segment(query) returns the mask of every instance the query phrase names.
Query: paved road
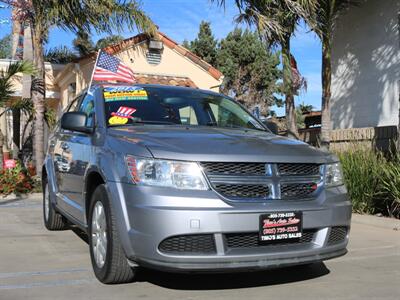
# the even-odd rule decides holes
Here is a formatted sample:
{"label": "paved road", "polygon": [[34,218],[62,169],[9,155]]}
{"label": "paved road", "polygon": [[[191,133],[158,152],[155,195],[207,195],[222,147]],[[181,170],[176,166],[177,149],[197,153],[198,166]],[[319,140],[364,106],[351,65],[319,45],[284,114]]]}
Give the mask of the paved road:
{"label": "paved road", "polygon": [[265,272],[220,275],[180,275],[144,270],[140,273],[139,281],[135,283],[115,286],[108,286],[99,284],[92,273],[87,245],[78,234],[71,231],[55,232],[47,232],[42,225],[40,199],[9,201],[0,200],[0,300],[23,299],[66,299],[70,300],[87,299],[214,299],[342,299],[400,299],[400,232],[389,228],[378,228],[353,222],[349,252],[346,256],[309,267],[297,267]]}

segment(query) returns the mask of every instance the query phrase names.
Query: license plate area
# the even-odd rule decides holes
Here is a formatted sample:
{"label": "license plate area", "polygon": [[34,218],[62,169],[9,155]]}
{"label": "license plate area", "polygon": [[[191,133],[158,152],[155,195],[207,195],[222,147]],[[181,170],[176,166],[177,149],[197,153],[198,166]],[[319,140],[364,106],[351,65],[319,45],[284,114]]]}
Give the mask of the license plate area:
{"label": "license plate area", "polygon": [[269,242],[290,241],[302,238],[302,211],[296,211],[294,212],[274,212],[266,214],[261,215],[259,224],[259,242]]}

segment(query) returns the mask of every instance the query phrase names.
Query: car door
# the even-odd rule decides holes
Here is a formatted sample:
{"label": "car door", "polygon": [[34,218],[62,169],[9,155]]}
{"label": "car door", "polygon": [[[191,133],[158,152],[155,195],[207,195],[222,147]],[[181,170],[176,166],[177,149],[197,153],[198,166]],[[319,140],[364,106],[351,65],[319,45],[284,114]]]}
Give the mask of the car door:
{"label": "car door", "polygon": [[[58,199],[57,200],[57,205],[65,209],[68,205],[64,204],[63,184],[64,174],[69,168],[68,162],[66,158],[69,155],[65,155],[67,145],[65,141],[65,135],[66,131],[60,127],[60,124],[58,124],[54,134],[49,143],[49,152],[51,153],[54,165],[55,181]],[[76,98],[70,103],[68,107],[64,112],[68,112],[75,111],[78,104],[84,96],[81,95]]]}
{"label": "car door", "polygon": [[[73,217],[79,221],[83,222],[84,218],[84,201],[83,197],[84,187],[84,175],[89,162],[92,136],[91,134],[65,130],[61,134],[59,141],[60,154],[60,162],[59,171],[61,175],[60,193],[62,194],[64,207],[63,208]],[[87,121],[86,126],[93,127],[95,118],[94,97],[92,94],[87,93],[79,102],[75,111],[85,112],[87,116]]]}

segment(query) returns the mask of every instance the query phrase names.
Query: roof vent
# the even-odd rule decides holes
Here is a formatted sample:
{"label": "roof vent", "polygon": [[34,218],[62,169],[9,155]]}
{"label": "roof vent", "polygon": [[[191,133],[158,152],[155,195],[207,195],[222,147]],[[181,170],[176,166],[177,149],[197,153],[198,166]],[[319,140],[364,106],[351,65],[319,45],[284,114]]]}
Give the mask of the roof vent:
{"label": "roof vent", "polygon": [[146,55],[147,60],[149,64],[154,65],[158,65],[161,61],[161,57],[164,47],[162,41],[151,39],[148,43],[148,51]]}
{"label": "roof vent", "polygon": [[158,65],[161,61],[161,52],[152,50],[149,50],[146,55],[147,61],[149,64],[154,65]]}
{"label": "roof vent", "polygon": [[162,51],[164,47],[163,46],[163,42],[158,40],[150,40],[149,43],[148,48],[151,50],[159,51],[160,52]]}

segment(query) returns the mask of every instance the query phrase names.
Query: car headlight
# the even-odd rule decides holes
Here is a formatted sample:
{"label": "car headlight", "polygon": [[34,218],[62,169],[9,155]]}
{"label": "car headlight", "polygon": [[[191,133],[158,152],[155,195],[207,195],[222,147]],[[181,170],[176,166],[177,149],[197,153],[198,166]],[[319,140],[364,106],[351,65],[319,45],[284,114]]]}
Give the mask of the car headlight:
{"label": "car headlight", "polygon": [[339,162],[335,163],[325,165],[325,185],[328,187],[336,186],[344,184],[343,183],[343,177],[341,167]]}
{"label": "car headlight", "polygon": [[170,187],[179,189],[202,190],[207,190],[208,186],[200,167],[197,163],[191,162],[186,162],[163,160],[144,158],[138,158],[128,155],[126,158],[126,163],[133,182],[139,185]]}

